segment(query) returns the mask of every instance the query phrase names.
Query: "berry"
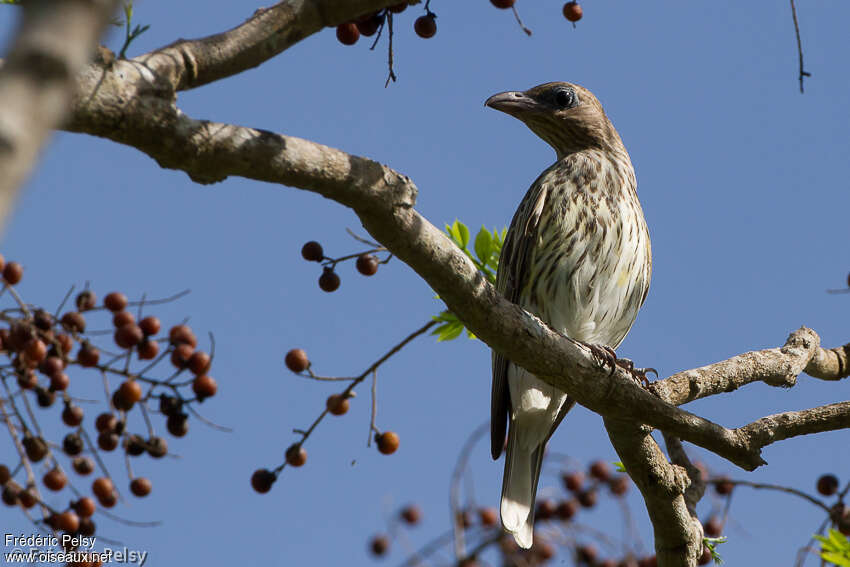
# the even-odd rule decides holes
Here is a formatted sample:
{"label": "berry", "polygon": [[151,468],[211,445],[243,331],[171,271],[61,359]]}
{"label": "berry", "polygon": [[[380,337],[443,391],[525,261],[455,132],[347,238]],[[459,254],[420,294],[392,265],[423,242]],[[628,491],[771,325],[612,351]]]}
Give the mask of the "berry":
{"label": "berry", "polygon": [[603,461],[595,461],[590,465],[589,472],[592,477],[604,482],[608,481],[611,475],[611,469],[607,462]]}
{"label": "berry", "polygon": [[515,4],[515,0],[490,0],[493,5],[498,8],[502,9],[506,9],[510,8]]}
{"label": "berry", "polygon": [[36,394],[36,399],[37,403],[40,407],[45,408],[50,407],[54,403],[55,399],[55,393],[39,386],[36,386],[35,390]]}
{"label": "berry", "polygon": [[139,456],[145,452],[146,444],[143,438],[138,435],[134,434],[128,436],[125,440],[125,452],[131,456]]}
{"label": "berry", "polygon": [[97,443],[99,447],[103,450],[108,452],[116,449],[119,443],[119,436],[113,432],[107,431],[99,434],[97,439]]}
{"label": "berry", "polygon": [[[80,521],[79,533],[83,536],[89,537],[95,534],[96,529],[95,524],[90,518],[81,518]],[[98,563],[94,563],[91,565],[98,565]]]}
{"label": "berry", "polygon": [[43,331],[48,331],[52,329],[54,323],[52,315],[43,309],[37,309],[34,314],[33,320],[33,324],[39,329]]}
{"label": "berry", "polygon": [[616,496],[620,496],[624,495],[627,491],[629,486],[629,482],[628,478],[624,475],[618,475],[618,476],[611,478],[609,482],[609,488],[612,493]]}
{"label": "berry", "polygon": [[111,292],[104,297],[104,306],[111,311],[116,312],[124,310],[128,304],[128,299],[122,292]]}
{"label": "berry", "polygon": [[657,558],[656,554],[651,556],[640,558],[638,562],[638,567],[657,567]]}
{"label": "berry", "polygon": [[357,258],[356,265],[357,270],[362,274],[366,276],[374,275],[377,271],[379,266],[378,258],[370,254],[362,254]]}
{"label": "berry", "polygon": [[76,457],[72,462],[72,466],[77,473],[81,475],[87,475],[92,473],[94,469],[94,463],[90,458],[86,457]]}
{"label": "berry", "polygon": [[186,368],[190,359],[194,352],[194,348],[190,345],[182,342],[175,347],[171,355],[171,361],[174,366],[179,369]]}
{"label": "berry", "polygon": [[19,502],[19,495],[21,491],[20,487],[13,481],[7,483],[4,487],[2,493],[2,501],[8,506],[16,506]]}
{"label": "berry", "polygon": [[78,333],[84,333],[86,326],[85,318],[78,312],[71,311],[64,314],[61,319],[62,327],[69,332]]}
{"label": "berry", "polygon": [[53,468],[44,475],[42,480],[44,485],[50,490],[55,491],[60,491],[67,485],[67,477],[61,469],[57,468]]}
{"label": "berry", "polygon": [[370,37],[376,33],[383,21],[383,17],[377,13],[375,13],[361,19],[356,22],[358,30],[363,36]]}
{"label": "berry", "polygon": [[67,533],[71,533],[76,532],[79,528],[80,518],[74,511],[68,510],[59,514],[56,521],[58,529]]}
{"label": "berry", "polygon": [[286,450],[285,457],[288,464],[294,467],[299,467],[305,465],[307,458],[307,452],[298,444],[293,444]]}
{"label": "berry", "polygon": [[189,428],[188,423],[188,415],[184,413],[178,413],[168,416],[166,423],[166,427],[169,433],[177,438],[185,436],[188,432]]}
{"label": "berry", "polygon": [[154,458],[161,458],[165,456],[168,450],[167,441],[161,437],[153,436],[148,439],[147,446],[147,450],[150,456]]}
{"label": "berry", "polygon": [[332,267],[325,267],[322,274],[319,279],[318,282],[320,289],[326,292],[332,292],[338,289],[341,283],[340,277],[334,271]]}
{"label": "berry", "polygon": [[583,11],[581,5],[575,1],[571,1],[566,3],[563,7],[563,14],[566,19],[571,22],[576,22],[580,20],[583,15]]}
{"label": "berry", "polygon": [[188,367],[191,372],[196,375],[202,375],[210,368],[210,356],[206,353],[202,351],[195,351],[188,360]]}
{"label": "berry", "polygon": [[429,14],[424,15],[417,18],[414,23],[414,30],[417,35],[425,39],[433,37],[436,34],[437,28],[434,14],[429,13]]}
{"label": "berry", "polygon": [[712,515],[703,525],[705,537],[718,537],[722,534],[723,525],[718,517]]}
{"label": "berry", "polygon": [[84,343],[78,352],[77,356],[77,360],[80,365],[85,368],[93,367],[97,365],[99,361],[99,356],[100,354],[98,349],[88,343]]}
{"label": "berry", "polygon": [[214,396],[217,391],[217,383],[213,378],[207,375],[200,375],[193,379],[192,388],[199,400]]}
{"label": "berry", "polygon": [[333,415],[344,415],[349,409],[349,400],[340,394],[333,394],[327,398],[326,405],[329,412]]}
{"label": "berry", "polygon": [[557,510],[557,514],[560,519],[564,521],[570,520],[578,512],[579,506],[575,499],[571,499],[569,500],[563,500],[559,502]]}
{"label": "berry", "polygon": [[79,312],[86,311],[92,309],[96,307],[96,295],[92,291],[88,290],[84,290],[76,296],[75,303]]}
{"label": "berry", "polygon": [[374,536],[370,542],[370,549],[372,554],[379,557],[384,555],[388,552],[390,545],[390,541],[388,536],[382,534]]}
{"label": "berry", "polygon": [[63,440],[63,451],[70,456],[75,456],[80,454],[84,448],[84,444],[80,436],[76,433],[68,433]]}
{"label": "berry", "polygon": [[44,342],[37,338],[33,338],[25,345],[23,354],[28,364],[29,365],[34,367],[40,365],[45,359],[47,355],[47,348]]}
{"label": "berry", "polygon": [[728,477],[722,476],[724,477],[717,477],[715,480],[715,490],[717,494],[722,495],[729,495],[733,491],[734,485]]}
{"label": "berry", "polygon": [[130,489],[133,494],[138,497],[142,497],[146,496],[150,493],[152,489],[152,485],[150,480],[146,478],[141,477],[137,477],[132,480],[130,484]]}
{"label": "berry", "polygon": [[598,556],[598,552],[595,546],[591,544],[583,544],[576,548],[576,554],[579,562],[582,563],[592,564],[596,562]]}
{"label": "berry", "polygon": [[114,486],[111,479],[107,477],[99,477],[92,482],[92,493],[100,500],[106,499],[114,493]]}
{"label": "berry", "polygon": [[188,325],[183,324],[177,325],[171,328],[169,332],[169,339],[172,344],[188,344],[194,349],[197,345],[197,340],[191,328]]}
{"label": "berry", "polygon": [[302,248],[301,253],[303,258],[308,261],[313,261],[320,262],[324,258],[322,245],[315,241],[308,241]]}
{"label": "berry", "polygon": [[141,400],[143,394],[141,385],[135,380],[130,379],[122,383],[118,390],[120,396],[131,405]]}
{"label": "berry", "polygon": [[123,396],[122,396],[119,390],[115,390],[111,397],[111,401],[112,405],[116,410],[123,411],[129,411],[133,406],[135,404]]}
{"label": "berry", "polygon": [[33,508],[38,502],[38,498],[35,491],[34,487],[30,486],[23,490],[18,493],[18,497],[20,505],[25,509]]}
{"label": "berry", "polygon": [[159,344],[153,340],[144,339],[137,347],[138,358],[141,360],[151,360],[157,357],[159,353]]}
{"label": "berry", "polygon": [[401,510],[400,515],[404,522],[410,525],[415,525],[419,523],[421,519],[422,514],[421,509],[417,506],[412,504],[405,507]]}
{"label": "berry", "polygon": [[63,355],[68,355],[73,348],[74,342],[71,336],[63,333],[56,336],[57,342],[59,343],[60,351],[58,354]]}
{"label": "berry", "polygon": [[251,481],[251,485],[254,490],[260,494],[264,494],[270,491],[274,482],[276,481],[276,475],[272,472],[266,469],[258,469],[252,474]]}
{"label": "berry", "polygon": [[595,506],[598,500],[598,493],[595,489],[591,489],[583,492],[578,495],[578,500],[582,507],[591,508]]}
{"label": "berry", "polygon": [[579,471],[574,471],[563,475],[562,478],[564,485],[569,491],[574,492],[579,492],[582,488],[585,476],[583,472]]}
{"label": "berry", "polygon": [[106,432],[114,431],[117,427],[118,420],[113,414],[109,413],[100,413],[96,419],[95,424],[97,431],[101,433]]}
{"label": "berry", "polygon": [[552,518],[557,511],[557,506],[553,500],[547,499],[543,499],[537,502],[536,517],[541,520],[548,520]]}
{"label": "berry", "polygon": [[128,324],[132,324],[135,323],[135,318],[130,312],[126,311],[119,311],[114,314],[112,320],[114,328],[118,328]]}
{"label": "berry", "polygon": [[817,479],[817,489],[819,493],[825,496],[832,496],[838,491],[839,485],[839,480],[835,475],[829,474],[825,474]]}
{"label": "berry", "polygon": [[307,369],[311,365],[305,351],[299,348],[289,350],[285,357],[285,364],[292,372],[299,373]]}
{"label": "berry", "polygon": [[22,389],[26,389],[30,390],[34,388],[38,385],[38,378],[32,370],[27,370],[18,374],[17,379],[17,383]]}
{"label": "berry", "polygon": [[4,267],[2,273],[4,281],[11,285],[15,285],[21,281],[23,274],[23,268],[18,262],[8,262]]}
{"label": "berry", "polygon": [[142,330],[145,335],[148,336],[157,334],[160,330],[161,326],[160,320],[154,316],[147,316],[139,321],[139,326]]}
{"label": "berry", "polygon": [[376,440],[379,451],[383,454],[388,455],[396,452],[399,446],[399,438],[397,434],[391,431],[388,431],[383,433],[376,435]]}
{"label": "berry", "polygon": [[88,497],[82,497],[72,505],[74,509],[78,515],[84,518],[87,518],[93,515],[96,510],[96,505],[93,499]]}
{"label": "berry", "polygon": [[0,464],[0,485],[3,485],[11,479],[11,472],[7,465]]}
{"label": "berry", "polygon": [[497,511],[493,508],[481,508],[479,511],[479,517],[482,525],[486,527],[491,527],[496,525],[498,521],[498,515]]}
{"label": "berry", "polygon": [[105,508],[110,508],[114,507],[117,502],[117,494],[113,492],[113,493],[107,495],[102,498],[99,498],[98,500],[101,506]]}
{"label": "berry", "polygon": [[539,557],[542,562],[545,562],[550,560],[555,556],[556,552],[554,546],[547,542],[538,540],[534,542],[533,548],[533,552]]}
{"label": "berry", "polygon": [[712,560],[712,555],[708,547],[704,546],[702,554],[698,560],[697,565],[708,565]]}
{"label": "berry", "polygon": [[358,40],[360,36],[360,32],[356,24],[352,22],[346,22],[337,26],[336,31],[337,38],[343,45],[354,45]]}
{"label": "berry", "polygon": [[180,413],[182,409],[182,401],[177,397],[164,394],[160,394],[160,398],[159,409],[162,414],[169,416],[176,415]]}
{"label": "berry", "polygon": [[46,357],[40,366],[40,371],[45,375],[49,377],[62,372],[65,367],[64,361],[58,356],[51,355]]}

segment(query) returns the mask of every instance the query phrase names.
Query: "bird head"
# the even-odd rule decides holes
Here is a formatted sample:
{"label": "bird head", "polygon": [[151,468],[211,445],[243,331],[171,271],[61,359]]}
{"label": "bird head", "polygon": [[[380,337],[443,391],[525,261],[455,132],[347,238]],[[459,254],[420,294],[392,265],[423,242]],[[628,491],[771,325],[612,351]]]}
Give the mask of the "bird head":
{"label": "bird head", "polygon": [[564,82],[552,82],[537,86],[525,91],[509,91],[496,94],[487,99],[485,105],[508,114],[522,121],[536,134],[554,148],[559,158],[571,153],[591,148],[608,149],[622,145],[619,136],[607,117],[597,98],[588,90],[578,85]]}

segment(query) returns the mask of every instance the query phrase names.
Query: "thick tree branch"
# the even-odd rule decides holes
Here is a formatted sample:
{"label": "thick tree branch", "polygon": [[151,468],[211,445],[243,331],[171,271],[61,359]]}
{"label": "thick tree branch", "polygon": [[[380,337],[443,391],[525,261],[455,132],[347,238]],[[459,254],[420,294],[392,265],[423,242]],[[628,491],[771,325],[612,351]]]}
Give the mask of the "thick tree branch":
{"label": "thick tree branch", "polygon": [[40,149],[52,130],[59,126],[69,108],[72,93],[77,84],[76,76],[90,58],[97,40],[107,24],[118,2],[114,0],[29,0],[21,5],[21,21],[8,56],[0,69],[0,173],[0,228],[4,225],[14,203],[20,186],[31,170]]}

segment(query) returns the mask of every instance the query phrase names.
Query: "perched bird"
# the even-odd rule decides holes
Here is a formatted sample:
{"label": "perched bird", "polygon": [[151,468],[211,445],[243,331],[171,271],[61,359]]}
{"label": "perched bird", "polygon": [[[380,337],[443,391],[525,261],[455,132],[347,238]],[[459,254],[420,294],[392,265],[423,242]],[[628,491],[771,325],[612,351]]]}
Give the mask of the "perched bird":
{"label": "perched bird", "polygon": [[[557,160],[533,182],[515,213],[503,246],[497,274],[497,288],[504,296],[570,338],[590,344],[596,352],[612,352],[625,337],[648,293],[651,273],[651,251],[648,231],[636,192],[636,179],[629,155],[598,100],[590,91],[576,84],[553,81],[522,92],[503,92],[490,97],[485,105],[515,117],[556,150]],[[503,526],[523,549],[532,546],[536,490],[546,443],[575,401],[494,351],[491,408],[491,454],[495,460],[501,455],[509,423],[500,511]]]}

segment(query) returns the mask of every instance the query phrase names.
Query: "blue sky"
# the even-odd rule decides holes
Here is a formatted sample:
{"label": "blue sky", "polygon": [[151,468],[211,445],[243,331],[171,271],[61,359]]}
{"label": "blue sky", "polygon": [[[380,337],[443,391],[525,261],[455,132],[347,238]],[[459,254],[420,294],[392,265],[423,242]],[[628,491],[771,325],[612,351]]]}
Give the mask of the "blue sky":
{"label": "blue sky", "polygon": [[[843,285],[850,266],[847,223],[850,79],[846,71],[848,3],[799,3],[798,9],[808,72],[805,95],[798,92],[796,43],[787,3],[588,2],[576,30],[561,17],[559,2],[517,2],[532,38],[520,32],[511,15],[485,2],[433,1],[439,32],[429,41],[414,36],[411,24],[423,7],[411,7],[396,20],[395,57],[398,82],[385,89],[386,45],[343,47],[328,28],[259,68],[179,96],[180,107],[192,117],[252,126],[310,139],[379,160],[410,176],[420,188],[418,209],[436,225],[459,218],[471,226],[503,227],[534,177],[553,161],[553,152],[521,124],[482,105],[494,93],[561,79],[583,84],[598,95],[631,154],[653,245],[654,273],[648,300],[619,352],[666,375],[751,350],[778,346],[800,324],[814,328],[828,347],[849,341],[845,315],[850,297],[824,292]],[[318,267],[300,259],[301,244],[316,239],[335,257],[360,250],[344,229],[360,227],[355,215],[341,206],[300,190],[237,179],[210,186],[195,185],[181,172],[163,170],[140,152],[89,136],[58,134],[49,146],[6,231],[1,253],[27,267],[20,291],[28,301],[56,306],[70,285],[89,281],[100,296],[117,288],[132,296],[165,296],[188,287],[193,294],[155,312],[168,324],[189,316],[198,333],[214,332],[219,396],[203,404],[203,415],[234,430],[223,434],[193,420],[189,437],[169,443],[180,459],[135,462],[136,473],[153,479],[153,495],[115,509],[124,518],[163,521],[161,528],[133,528],[98,517],[99,534],[150,553],[150,564],[373,565],[365,545],[400,505],[414,501],[424,509],[424,523],[408,535],[411,550],[448,528],[448,488],[455,459],[469,433],[489,417],[489,352],[481,342],[418,340],[380,369],[378,427],[399,432],[402,448],[389,458],[365,446],[369,423],[368,390],[361,387],[348,415],[325,421],[306,445],[310,460],[302,469],[286,469],[271,493],[260,497],[247,484],[252,469],[278,464],[295,428],[308,426],[336,387],[296,378],[282,366],[286,350],[304,347],[320,374],[354,375],[441,309],[427,285],[397,260],[371,278],[361,277],[350,264],[339,268],[343,286],[331,295],[317,289]],[[741,489],[734,497],[728,543],[720,550],[731,564],[787,564],[823,519],[815,508],[787,496]],[[850,481],[849,434],[845,431],[781,442],[764,450],[769,465],[750,475],[699,449],[693,453],[721,473],[813,491],[816,477],[828,471]],[[802,378],[798,387],[783,391],[758,384],[686,408],[731,427],[762,416],[847,399],[849,385]],[[254,4],[138,3],[135,20],[152,26],[128,51],[132,56],[182,38],[218,33],[250,17]],[[617,460],[598,416],[578,407],[559,428],[550,448],[580,460]],[[498,499],[502,468],[478,445],[470,461],[477,502],[492,506]],[[584,519],[620,537],[622,521],[617,508],[607,504]],[[0,508],[3,525],[16,532],[33,529],[20,512]],[[630,500],[645,544],[651,545],[644,509],[633,493]],[[43,426],[63,436],[58,407],[41,411]],[[15,8],[0,10],[4,39],[9,36]],[[557,467],[542,478],[541,494],[557,486]],[[399,541],[386,564],[397,564],[408,555]],[[84,390],[97,376],[70,376]],[[123,462],[112,457],[112,473],[122,479]],[[107,42],[117,52],[121,37],[115,31]],[[8,441],[0,441],[0,456],[12,452]],[[58,506],[71,496],[52,496]]]}

